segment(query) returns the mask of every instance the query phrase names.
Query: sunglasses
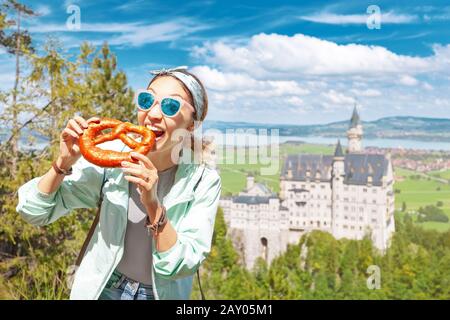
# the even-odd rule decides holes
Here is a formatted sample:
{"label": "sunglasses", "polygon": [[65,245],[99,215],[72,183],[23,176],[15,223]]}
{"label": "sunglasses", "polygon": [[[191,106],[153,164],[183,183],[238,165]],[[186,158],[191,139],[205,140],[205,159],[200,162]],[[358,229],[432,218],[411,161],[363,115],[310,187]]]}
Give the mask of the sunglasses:
{"label": "sunglasses", "polygon": [[164,116],[169,117],[175,117],[179,112],[183,104],[188,106],[192,110],[193,114],[195,111],[194,107],[186,101],[180,97],[160,97],[151,92],[147,90],[139,90],[136,95],[136,102],[138,109],[144,111],[148,111],[159,102],[160,108]]}

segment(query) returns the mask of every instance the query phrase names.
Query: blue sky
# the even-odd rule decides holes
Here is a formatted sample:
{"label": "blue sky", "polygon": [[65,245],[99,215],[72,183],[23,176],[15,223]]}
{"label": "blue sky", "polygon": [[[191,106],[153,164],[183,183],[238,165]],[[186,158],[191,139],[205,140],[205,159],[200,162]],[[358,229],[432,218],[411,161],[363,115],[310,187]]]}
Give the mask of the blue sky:
{"label": "blue sky", "polygon": [[[136,89],[145,86],[150,78],[149,69],[187,65],[203,80],[208,90],[210,105],[209,119],[214,120],[300,124],[325,123],[349,118],[354,104],[358,104],[363,120],[371,120],[392,115],[408,115],[450,118],[450,5],[444,1],[423,2],[415,1],[309,1],[257,1],[244,3],[240,1],[144,1],[67,0],[63,1],[23,1],[42,14],[27,23],[38,47],[51,35],[59,38],[69,54],[76,54],[80,43],[86,40],[98,45],[107,40],[118,57],[119,67],[127,73],[131,87]],[[12,57],[0,52],[0,88],[11,88],[13,70]],[[70,4],[78,5],[81,15],[81,30],[69,30],[65,24],[70,14],[65,11]],[[378,5],[381,14],[379,29],[369,29],[366,23],[369,16],[366,9],[371,5]]]}

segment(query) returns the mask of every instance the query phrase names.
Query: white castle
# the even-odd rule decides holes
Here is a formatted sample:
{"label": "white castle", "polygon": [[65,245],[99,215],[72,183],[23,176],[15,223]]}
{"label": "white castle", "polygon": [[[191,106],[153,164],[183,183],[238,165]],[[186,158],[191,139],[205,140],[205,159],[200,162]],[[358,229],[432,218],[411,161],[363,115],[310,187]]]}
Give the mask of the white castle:
{"label": "white castle", "polygon": [[394,181],[392,163],[389,155],[364,154],[361,143],[363,132],[358,113],[355,106],[347,133],[348,141],[348,150],[344,155],[340,142],[337,142],[334,155],[318,155],[306,154],[290,155],[285,159],[280,178],[280,197],[272,192],[263,184],[255,183],[254,177],[247,177],[247,188],[237,196],[221,199],[220,204],[223,209],[224,217],[235,244],[242,254],[247,268],[251,268],[258,257],[262,257],[269,263],[278,255],[285,251],[288,243],[297,243],[303,234],[312,230],[320,230],[328,232],[336,238],[361,239],[366,235],[370,236],[375,246],[382,252],[389,246],[391,236],[395,232],[393,187]]}

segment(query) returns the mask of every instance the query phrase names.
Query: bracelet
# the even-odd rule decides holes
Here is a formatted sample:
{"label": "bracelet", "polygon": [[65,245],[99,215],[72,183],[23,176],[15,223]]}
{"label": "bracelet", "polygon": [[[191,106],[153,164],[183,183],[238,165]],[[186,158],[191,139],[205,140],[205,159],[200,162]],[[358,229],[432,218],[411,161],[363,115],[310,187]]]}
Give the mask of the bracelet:
{"label": "bracelet", "polygon": [[72,172],[72,167],[68,170],[66,170],[59,168],[57,164],[56,165],[56,161],[53,161],[52,164],[53,169],[55,170],[57,174],[68,175],[72,174],[73,170]]}
{"label": "bracelet", "polygon": [[162,208],[161,214],[158,220],[152,224],[150,221],[149,215],[147,215],[145,225],[150,235],[150,231],[152,231],[155,238],[164,227],[168,220],[165,206],[161,206]]}

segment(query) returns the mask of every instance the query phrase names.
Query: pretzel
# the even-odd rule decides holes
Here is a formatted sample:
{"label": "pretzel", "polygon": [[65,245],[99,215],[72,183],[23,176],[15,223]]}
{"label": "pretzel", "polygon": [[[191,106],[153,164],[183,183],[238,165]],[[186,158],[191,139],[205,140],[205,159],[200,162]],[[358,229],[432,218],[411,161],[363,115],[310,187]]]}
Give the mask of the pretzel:
{"label": "pretzel", "polygon": [[[146,155],[153,147],[155,143],[156,135],[149,129],[145,127],[132,124],[128,122],[122,122],[116,119],[104,118],[98,123],[91,122],[88,127],[80,137],[79,142],[80,151],[86,160],[96,165],[104,167],[120,167],[122,161],[138,162],[130,157],[130,152],[120,152],[101,149],[97,145],[107,141],[118,139],[122,140],[126,145],[133,149],[132,151]],[[142,136],[141,142],[138,142],[126,134],[130,132],[136,133]],[[110,133],[101,134],[102,130],[108,129],[112,129]]]}

